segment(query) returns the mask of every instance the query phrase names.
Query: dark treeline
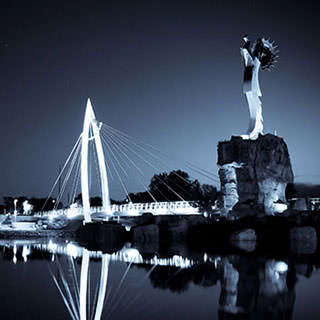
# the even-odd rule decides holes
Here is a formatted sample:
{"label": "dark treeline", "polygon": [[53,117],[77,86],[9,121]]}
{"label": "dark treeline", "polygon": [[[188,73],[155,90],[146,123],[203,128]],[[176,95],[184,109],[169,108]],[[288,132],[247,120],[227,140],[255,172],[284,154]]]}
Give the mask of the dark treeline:
{"label": "dark treeline", "polygon": [[[93,207],[101,207],[102,205],[102,198],[98,196],[94,196],[96,197],[90,197],[90,206]],[[111,204],[117,204],[119,205],[127,203],[126,199],[122,200],[115,200],[111,198],[110,200]],[[82,195],[80,192],[75,198],[75,203],[79,204],[77,205],[82,205]]]}
{"label": "dark treeline", "polygon": [[[203,204],[213,203],[218,198],[219,194],[216,187],[208,184],[200,184],[198,180],[191,180],[188,174],[181,170],[176,170],[169,173],[164,172],[153,176],[147,189],[147,191],[134,193],[130,193],[124,200],[118,201],[111,199],[111,204],[122,204],[131,201],[134,203],[140,203],[170,201],[179,201],[183,200],[190,201],[198,201]],[[56,206],[56,198],[38,198],[34,197],[30,198],[23,196],[16,197],[6,196],[3,199],[4,204],[1,209],[5,210],[7,212],[13,212],[14,208],[14,200],[18,199],[16,208],[19,213],[23,213],[23,203],[26,199],[33,207],[33,212],[46,211],[52,210],[56,207],[59,209],[64,207],[63,203],[60,203]],[[101,197],[90,197],[90,205],[94,207],[98,207],[102,205],[102,201]],[[80,192],[75,199],[75,202],[82,206],[82,196]]]}
{"label": "dark treeline", "polygon": [[[33,197],[29,198],[24,196],[14,197],[10,196],[6,196],[2,198],[4,203],[3,208],[8,212],[13,212],[14,208],[14,202],[15,198],[17,200],[17,204],[16,208],[18,213],[22,213],[23,211],[23,202],[27,200],[29,204],[31,204],[33,207],[32,211],[35,212],[43,211],[47,211],[51,210],[55,207],[56,203],[56,199],[52,198],[39,198]],[[60,202],[57,207],[62,208],[63,206],[61,202]]]}
{"label": "dark treeline", "polygon": [[[111,204],[121,204],[129,202],[138,203],[146,203],[158,201],[158,202],[167,201],[181,201],[182,199],[188,201],[213,202],[218,198],[219,194],[216,187],[206,184],[200,184],[198,180],[191,180],[188,174],[180,169],[169,173],[164,172],[153,176],[147,189],[147,191],[134,193],[130,193],[124,200],[118,201],[111,199]],[[90,200],[90,206],[102,206],[102,201],[101,197],[92,197]],[[78,204],[82,204],[82,197],[80,192],[75,199]]]}
{"label": "dark treeline", "polygon": [[299,183],[289,183],[286,189],[286,195],[287,199],[294,198],[299,198],[303,197],[316,198],[320,197],[320,185],[307,184]]}
{"label": "dark treeline", "polygon": [[181,201],[182,199],[188,201],[215,201],[218,197],[219,194],[216,187],[206,184],[200,184],[198,180],[191,180],[188,174],[181,170],[176,170],[169,173],[164,172],[153,176],[148,187],[148,191],[135,193],[129,193],[129,201],[142,203],[158,201],[158,202],[165,201]]}

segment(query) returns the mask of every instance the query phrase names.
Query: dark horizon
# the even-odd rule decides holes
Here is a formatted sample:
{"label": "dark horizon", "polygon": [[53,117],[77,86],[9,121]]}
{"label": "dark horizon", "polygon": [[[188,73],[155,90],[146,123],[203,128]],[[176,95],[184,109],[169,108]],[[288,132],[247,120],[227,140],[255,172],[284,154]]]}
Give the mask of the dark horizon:
{"label": "dark horizon", "polygon": [[[0,197],[20,195],[46,197],[57,175],[59,165],[63,164],[81,130],[87,96],[91,98],[98,119],[118,129],[158,147],[166,153],[195,163],[206,170],[217,174],[217,142],[228,138],[245,133],[248,123],[248,108],[242,90],[243,64],[239,51],[242,37],[247,34],[252,41],[261,36],[269,37],[279,45],[280,58],[273,72],[260,72],[265,133],[275,133],[284,138],[288,146],[296,182],[316,184],[320,182],[317,160],[319,156],[318,132],[320,115],[320,93],[317,87],[320,75],[318,54],[320,45],[318,39],[319,28],[318,3],[282,0],[269,3],[249,0],[240,2],[206,1],[145,1],[113,3],[90,3],[69,1],[65,4],[48,5],[36,0],[32,3],[3,1],[0,6],[2,36],[0,40],[1,100],[0,134],[2,147]],[[111,197],[116,198],[120,191],[116,189]],[[188,170],[182,164],[178,169]]]}

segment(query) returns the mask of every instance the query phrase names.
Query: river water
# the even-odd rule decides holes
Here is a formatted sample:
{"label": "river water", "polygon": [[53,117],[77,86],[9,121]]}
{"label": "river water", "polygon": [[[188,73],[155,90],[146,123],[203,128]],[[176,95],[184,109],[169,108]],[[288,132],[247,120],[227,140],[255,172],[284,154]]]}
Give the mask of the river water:
{"label": "river water", "polygon": [[296,258],[289,257],[257,256],[249,253],[220,255],[210,254],[187,256],[163,256],[151,255],[143,257],[136,249],[127,245],[120,251],[113,253],[93,252],[74,243],[56,243],[51,240],[47,242],[31,241],[1,241],[0,254],[0,275],[1,287],[0,291],[1,319],[11,320],[28,319],[185,319],[319,319],[320,311],[320,284],[319,261],[303,256]]}

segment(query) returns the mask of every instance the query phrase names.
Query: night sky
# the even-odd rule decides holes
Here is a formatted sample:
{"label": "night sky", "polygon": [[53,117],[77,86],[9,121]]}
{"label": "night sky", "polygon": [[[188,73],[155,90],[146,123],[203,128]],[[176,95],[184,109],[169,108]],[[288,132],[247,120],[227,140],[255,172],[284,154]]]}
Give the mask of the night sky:
{"label": "night sky", "polygon": [[98,119],[158,147],[165,152],[192,162],[209,171],[217,173],[217,142],[246,132],[248,124],[248,107],[242,91],[243,64],[239,48],[246,33],[253,40],[260,36],[269,37],[279,45],[280,59],[273,72],[260,72],[260,81],[263,97],[263,114],[266,134],[276,132],[287,142],[297,182],[320,183],[319,160],[320,83],[319,42],[320,21],[318,8],[309,1],[260,1],[256,0],[240,1],[69,1],[2,1],[0,7],[0,101],[1,105],[0,128],[1,149],[0,166],[1,173],[0,197],[8,195],[47,196],[57,174],[59,164],[63,164],[82,128],[86,99],[90,97]]}

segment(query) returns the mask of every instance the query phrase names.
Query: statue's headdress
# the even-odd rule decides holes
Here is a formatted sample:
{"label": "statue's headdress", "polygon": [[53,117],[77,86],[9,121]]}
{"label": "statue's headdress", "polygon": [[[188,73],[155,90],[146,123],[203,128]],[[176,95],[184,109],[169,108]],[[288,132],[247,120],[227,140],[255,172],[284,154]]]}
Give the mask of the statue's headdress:
{"label": "statue's headdress", "polygon": [[258,38],[254,43],[252,47],[252,54],[253,56],[258,58],[261,64],[261,70],[270,70],[274,65],[277,61],[279,50],[278,50],[276,45],[270,39]]}

